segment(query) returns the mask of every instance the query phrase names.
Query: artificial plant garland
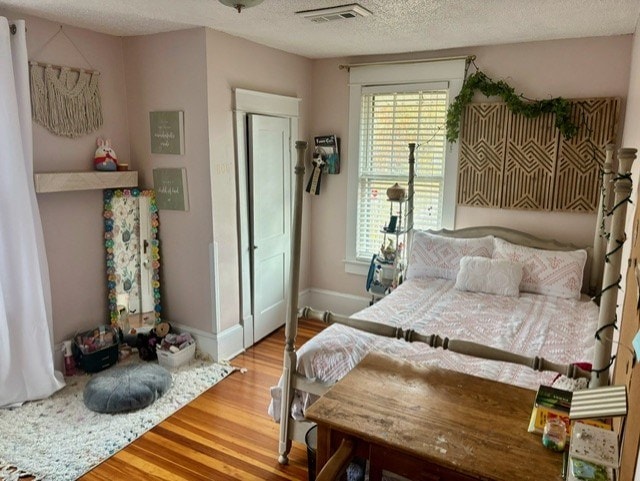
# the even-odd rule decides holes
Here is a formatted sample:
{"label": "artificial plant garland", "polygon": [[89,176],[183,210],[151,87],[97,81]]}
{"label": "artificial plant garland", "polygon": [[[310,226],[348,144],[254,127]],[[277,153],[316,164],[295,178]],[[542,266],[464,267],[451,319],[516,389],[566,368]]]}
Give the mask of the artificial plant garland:
{"label": "artificial plant garland", "polygon": [[454,142],[458,139],[460,132],[460,125],[462,113],[467,105],[470,104],[476,91],[479,91],[488,97],[499,95],[513,113],[523,115],[528,118],[534,118],[545,113],[554,113],[556,117],[555,124],[566,139],[573,137],[578,131],[578,126],[571,118],[571,103],[567,100],[560,97],[548,99],[533,101],[515,93],[515,90],[504,81],[494,81],[478,69],[466,79],[459,94],[447,110],[446,133],[448,142]]}

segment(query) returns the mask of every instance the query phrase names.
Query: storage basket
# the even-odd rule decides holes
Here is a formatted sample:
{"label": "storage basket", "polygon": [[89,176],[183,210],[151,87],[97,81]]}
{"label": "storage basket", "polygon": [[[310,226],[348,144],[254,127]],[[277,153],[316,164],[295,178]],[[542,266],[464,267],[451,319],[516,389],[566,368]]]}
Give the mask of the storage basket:
{"label": "storage basket", "polygon": [[175,353],[168,350],[160,349],[158,348],[156,351],[158,359],[158,363],[165,368],[177,368],[187,363],[194,358],[196,346],[196,342],[192,342],[190,345]]}
{"label": "storage basket", "polygon": [[73,352],[75,361],[77,366],[86,372],[91,373],[98,372],[113,365],[118,361],[119,345],[119,335],[118,331],[110,326],[103,325],[91,330],[74,335]]}

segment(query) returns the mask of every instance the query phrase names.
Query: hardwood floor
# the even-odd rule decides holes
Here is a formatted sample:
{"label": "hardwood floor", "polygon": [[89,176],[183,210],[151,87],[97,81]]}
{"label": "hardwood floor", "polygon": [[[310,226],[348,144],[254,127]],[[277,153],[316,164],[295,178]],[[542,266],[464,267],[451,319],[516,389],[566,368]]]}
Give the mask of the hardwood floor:
{"label": "hardwood floor", "polygon": [[[277,454],[279,425],[268,416],[267,409],[270,399],[269,388],[277,383],[281,373],[283,359],[284,329],[279,329],[253,347],[231,361],[231,365],[247,368],[246,374],[236,371],[147,433],[82,477],[82,481],[153,480],[244,480],[250,481],[307,480],[307,456],[305,445],[293,442],[288,466],[278,464]],[[297,342],[298,346],[324,328],[323,324],[313,321],[300,321]]]}

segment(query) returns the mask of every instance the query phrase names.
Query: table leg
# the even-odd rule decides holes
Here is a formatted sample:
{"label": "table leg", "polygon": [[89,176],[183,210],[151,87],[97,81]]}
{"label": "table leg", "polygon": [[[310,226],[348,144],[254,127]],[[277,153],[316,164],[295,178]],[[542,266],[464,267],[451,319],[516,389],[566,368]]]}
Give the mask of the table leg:
{"label": "table leg", "polygon": [[369,461],[369,481],[382,481],[383,463],[383,459],[378,456],[370,456]]}
{"label": "table leg", "polygon": [[331,456],[331,446],[330,442],[331,438],[331,431],[329,427],[318,424],[317,431],[316,465],[316,475],[320,473],[320,472]]}

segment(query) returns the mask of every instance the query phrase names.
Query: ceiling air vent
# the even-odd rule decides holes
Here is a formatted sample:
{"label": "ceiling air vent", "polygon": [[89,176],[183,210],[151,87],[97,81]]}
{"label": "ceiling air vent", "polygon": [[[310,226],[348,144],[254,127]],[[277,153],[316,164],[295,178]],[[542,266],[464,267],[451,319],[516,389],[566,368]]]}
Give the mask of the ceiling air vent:
{"label": "ceiling air vent", "polygon": [[368,10],[358,4],[353,4],[343,5],[334,7],[308,10],[295,12],[296,14],[316,23],[323,23],[335,20],[339,20],[370,16],[372,13]]}

